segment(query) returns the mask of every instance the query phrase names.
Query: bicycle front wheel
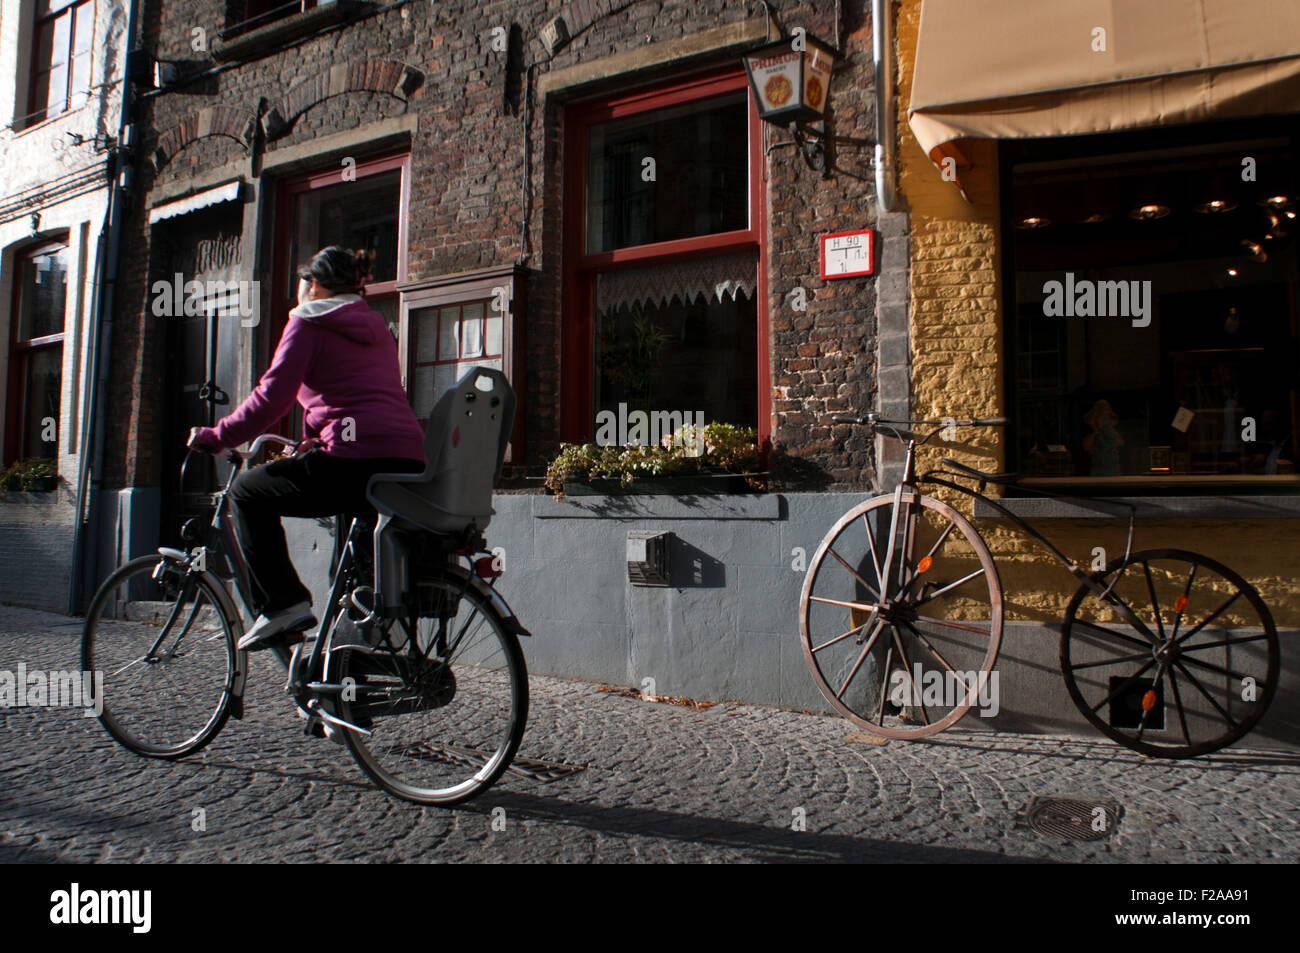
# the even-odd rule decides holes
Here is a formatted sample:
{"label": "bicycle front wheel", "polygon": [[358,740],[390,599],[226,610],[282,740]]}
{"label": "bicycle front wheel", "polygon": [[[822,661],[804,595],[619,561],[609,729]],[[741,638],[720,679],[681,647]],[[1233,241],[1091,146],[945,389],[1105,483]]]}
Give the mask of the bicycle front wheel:
{"label": "bicycle front wheel", "polygon": [[368,737],[345,729],[345,739],[360,767],[386,792],[416,803],[447,806],[465,801],[489,788],[509,766],[520,744],[527,718],[528,700],[526,668],[517,638],[483,596],[451,576],[420,584],[421,615],[417,618],[384,621],[364,632],[355,628],[344,610],[334,621],[328,682],[346,685],[336,706],[342,719],[372,731]]}
{"label": "bicycle front wheel", "polygon": [[1274,696],[1278,679],[1279,642],[1271,614],[1256,590],[1238,574],[1218,562],[1192,552],[1169,549],[1143,551],[1118,559],[1091,577],[1100,592],[1085,583],[1068,605],[1060,642],[1060,664],[1069,695],[1085,718],[1106,736],[1132,749],[1156,757],[1184,758],[1212,752],[1238,741],[1256,725]]}
{"label": "bicycle front wheel", "polygon": [[1002,591],[995,563],[978,533],[963,516],[940,500],[904,490],[898,508],[892,495],[875,497],[848,511],[824,537],[807,571],[800,603],[801,635],[805,657],[820,691],[835,710],[863,729],[890,738],[913,740],[950,728],[976,704],[983,715],[997,714],[999,685],[994,668],[1002,632]]}
{"label": "bicycle front wheel", "polygon": [[177,758],[200,750],[223,728],[229,714],[237,668],[236,627],[226,615],[210,582],[167,556],[149,555],[130,561],[114,572],[93,596],[82,632],[82,668],[102,680],[100,721],[114,739],[137,754],[161,758]]}

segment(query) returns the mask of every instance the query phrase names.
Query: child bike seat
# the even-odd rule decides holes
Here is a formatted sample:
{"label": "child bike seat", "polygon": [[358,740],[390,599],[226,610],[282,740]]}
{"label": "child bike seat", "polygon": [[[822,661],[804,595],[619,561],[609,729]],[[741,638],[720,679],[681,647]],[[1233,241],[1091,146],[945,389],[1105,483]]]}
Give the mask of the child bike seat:
{"label": "child bike seat", "polygon": [[515,395],[502,371],[476,366],[442,394],[434,407],[425,432],[426,467],[422,473],[375,474],[367,484],[367,497],[381,516],[390,516],[399,526],[455,536],[470,528],[481,532],[492,518],[491,495],[503,469],[505,451],[513,425],[516,402]]}

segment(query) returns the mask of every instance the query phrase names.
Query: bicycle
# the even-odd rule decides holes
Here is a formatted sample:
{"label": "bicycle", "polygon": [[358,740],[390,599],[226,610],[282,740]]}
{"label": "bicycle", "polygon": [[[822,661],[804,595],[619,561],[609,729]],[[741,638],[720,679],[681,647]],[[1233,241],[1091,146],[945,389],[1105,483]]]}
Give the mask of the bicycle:
{"label": "bicycle", "polygon": [[[1127,503],[1129,527],[1125,553],[1090,574],[984,490],[988,484],[1014,485],[1018,474],[981,472],[944,457],[941,468],[915,476],[916,449],[950,427],[1004,426],[1006,418],[970,420],[890,420],[871,413],[864,418],[835,416],[835,422],[862,425],[908,444],[903,477],[893,492],[872,497],[847,511],[822,540],[809,565],[800,599],[800,630],[805,659],[822,694],[835,710],[866,731],[888,738],[919,739],[953,726],[997,683],[994,669],[1004,629],[1002,590],[998,569],[982,536],[963,515],[944,502],[922,492],[922,486],[939,486],[987,504],[1040,544],[1081,583],[1066,609],[1059,644],[1060,666],[1070,698],[1088,722],[1114,741],[1147,755],[1176,758],[1207,754],[1240,740],[1259,722],[1277,689],[1279,640],[1270,611],[1256,590],[1235,571],[1201,554],[1179,549],[1132,550],[1136,507]],[[975,489],[943,477],[978,482]]]}
{"label": "bicycle", "polygon": [[[366,488],[377,519],[352,518],[345,534],[337,523],[331,587],[318,630],[291,635],[271,650],[288,672],[284,688],[309,734],[345,743],[361,769],[386,792],[412,802],[448,806],[466,801],[490,787],[512,762],[522,738],[528,711],[527,673],[518,638],[529,634],[494,587],[499,572],[481,534],[491,515],[490,494],[499,479],[514,408],[514,395],[500,371],[475,367],[441,397],[426,430],[426,468],[423,474],[379,474]],[[229,450],[230,471],[223,488],[213,496],[212,520],[190,519],[181,532],[191,551],[167,547],[125,563],[100,586],[88,609],[82,640],[83,668],[104,673],[102,725],[115,740],[139,755],[171,760],[195,753],[211,742],[232,715],[242,719],[247,657],[236,648],[243,624],[224,581],[232,582],[246,607],[251,606],[248,577],[227,499],[237,473],[269,443],[294,448],[294,441],[264,433],[245,454]],[[182,465],[182,480],[195,448],[191,446]]]}

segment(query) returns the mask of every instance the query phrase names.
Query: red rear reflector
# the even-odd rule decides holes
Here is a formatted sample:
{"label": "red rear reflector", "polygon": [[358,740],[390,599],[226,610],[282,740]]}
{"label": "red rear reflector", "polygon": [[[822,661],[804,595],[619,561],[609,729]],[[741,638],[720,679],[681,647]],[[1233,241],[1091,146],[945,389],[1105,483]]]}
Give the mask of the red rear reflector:
{"label": "red rear reflector", "polygon": [[482,579],[497,578],[502,575],[501,570],[494,568],[495,557],[491,555],[479,557],[474,563],[476,574]]}

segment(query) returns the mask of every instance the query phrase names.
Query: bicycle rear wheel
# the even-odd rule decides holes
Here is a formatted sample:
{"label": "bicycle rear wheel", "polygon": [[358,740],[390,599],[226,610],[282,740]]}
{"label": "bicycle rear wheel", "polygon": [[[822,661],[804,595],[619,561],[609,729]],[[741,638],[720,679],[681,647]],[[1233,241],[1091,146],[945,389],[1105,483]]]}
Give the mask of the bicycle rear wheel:
{"label": "bicycle rear wheel", "polygon": [[863,729],[890,738],[917,739],[952,726],[977,703],[984,714],[996,714],[998,683],[994,669],[1002,631],[1001,586],[995,563],[975,528],[960,514],[939,500],[904,490],[897,513],[892,494],[873,498],[847,511],[823,539],[809,567],[801,595],[800,616],[803,652],[819,689],[835,710]]}
{"label": "bicycle rear wheel", "polygon": [[170,557],[149,554],[124,564],[101,585],[88,608],[82,639],[82,669],[103,677],[101,722],[114,739],[137,754],[160,758],[177,758],[202,749],[219,731],[228,719],[237,669],[236,627],[226,615],[210,582]]}
{"label": "bicycle rear wheel", "polygon": [[362,634],[343,611],[337,617],[326,681],[349,685],[337,702],[340,718],[371,730],[369,737],[345,729],[345,739],[361,769],[390,794],[417,803],[447,806],[465,801],[489,788],[509,766],[519,746],[527,719],[528,700],[526,667],[517,638],[483,596],[449,575],[421,584],[422,616],[407,620],[386,620]]}
{"label": "bicycle rear wheel", "polygon": [[1104,601],[1087,584],[1080,587],[1067,608],[1060,643],[1060,664],[1070,698],[1086,719],[1106,736],[1132,749],[1154,757],[1185,758],[1216,751],[1244,737],[1260,720],[1275,693],[1278,677],[1278,640],[1272,616],[1257,591],[1236,572],[1209,558],[1181,549],[1141,551],[1116,560],[1091,578],[1108,592]]}

